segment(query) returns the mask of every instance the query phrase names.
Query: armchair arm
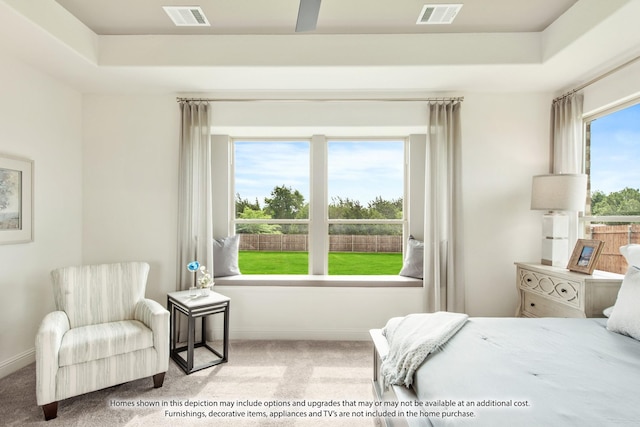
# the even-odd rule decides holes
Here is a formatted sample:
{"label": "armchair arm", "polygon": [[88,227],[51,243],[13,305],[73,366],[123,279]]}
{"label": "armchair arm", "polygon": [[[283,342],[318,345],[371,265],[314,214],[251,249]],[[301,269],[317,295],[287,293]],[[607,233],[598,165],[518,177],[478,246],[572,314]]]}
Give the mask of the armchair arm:
{"label": "armchair arm", "polygon": [[64,311],[55,311],[46,315],[42,321],[36,336],[35,344],[36,352],[36,396],[38,405],[44,405],[56,401],[56,379],[58,367],[58,356],[62,340],[64,335],[70,328],[68,317]]}
{"label": "armchair arm", "polygon": [[143,323],[152,330],[154,346],[158,353],[158,373],[167,371],[169,360],[169,311],[157,302],[150,299],[142,299],[136,305],[134,314],[134,318]]}

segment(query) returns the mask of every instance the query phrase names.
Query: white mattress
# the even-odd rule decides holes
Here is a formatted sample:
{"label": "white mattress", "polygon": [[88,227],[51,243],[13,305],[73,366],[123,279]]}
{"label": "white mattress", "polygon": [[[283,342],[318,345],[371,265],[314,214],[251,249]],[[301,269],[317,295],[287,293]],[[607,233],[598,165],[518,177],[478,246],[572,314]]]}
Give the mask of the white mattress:
{"label": "white mattress", "polygon": [[414,419],[412,423],[439,426],[581,426],[638,426],[640,421],[640,341],[605,330],[606,319],[522,318],[471,318],[463,328],[439,351],[429,356],[416,372],[414,379],[414,388],[419,400],[431,402],[444,399],[470,401],[528,401],[531,407],[519,408],[502,406],[478,407],[451,407],[450,411],[470,411],[475,413],[475,418],[452,417],[448,418],[429,417],[428,421]]}

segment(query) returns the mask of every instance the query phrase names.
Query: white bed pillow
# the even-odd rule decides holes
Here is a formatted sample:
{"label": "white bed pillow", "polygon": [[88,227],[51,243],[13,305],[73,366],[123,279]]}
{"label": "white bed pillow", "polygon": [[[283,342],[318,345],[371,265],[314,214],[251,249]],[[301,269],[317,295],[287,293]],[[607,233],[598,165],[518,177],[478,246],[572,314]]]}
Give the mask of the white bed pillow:
{"label": "white bed pillow", "polygon": [[638,307],[640,303],[640,245],[636,244],[621,246],[620,251],[627,261],[629,267],[623,281],[614,306],[607,322],[607,329],[611,331],[630,336],[640,341],[640,311]]}
{"label": "white bed pillow", "polygon": [[232,276],[241,274],[238,265],[239,235],[235,235],[229,237],[217,239],[212,239],[214,267],[213,271],[215,277]]}
{"label": "white bed pillow", "polygon": [[401,271],[400,270],[399,275],[404,276],[422,279],[423,277],[423,266],[424,246],[424,242],[415,239],[414,237],[410,235],[407,244],[407,250]]}

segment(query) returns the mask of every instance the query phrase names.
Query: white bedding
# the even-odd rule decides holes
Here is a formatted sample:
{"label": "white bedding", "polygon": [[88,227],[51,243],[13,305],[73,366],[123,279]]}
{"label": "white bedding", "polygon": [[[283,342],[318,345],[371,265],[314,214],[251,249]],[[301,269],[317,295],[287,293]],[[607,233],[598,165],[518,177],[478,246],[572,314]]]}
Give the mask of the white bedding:
{"label": "white bedding", "polygon": [[389,345],[389,355],[382,360],[381,369],[385,387],[390,384],[410,386],[413,380],[413,376],[415,371],[429,354],[435,351],[448,341],[464,324],[468,318],[467,314],[447,312],[437,312],[435,313],[417,313],[390,319],[383,330],[383,334],[386,338]]}
{"label": "white bedding", "polygon": [[430,355],[416,372],[413,387],[420,401],[434,401],[448,399],[458,401],[528,401],[530,407],[454,407],[449,410],[473,411],[476,418],[449,417],[445,418],[432,417],[412,420],[411,424],[441,426],[592,426],[638,426],[640,421],[640,342],[628,337],[605,330],[606,319],[522,318],[470,318],[462,329],[440,350]]}

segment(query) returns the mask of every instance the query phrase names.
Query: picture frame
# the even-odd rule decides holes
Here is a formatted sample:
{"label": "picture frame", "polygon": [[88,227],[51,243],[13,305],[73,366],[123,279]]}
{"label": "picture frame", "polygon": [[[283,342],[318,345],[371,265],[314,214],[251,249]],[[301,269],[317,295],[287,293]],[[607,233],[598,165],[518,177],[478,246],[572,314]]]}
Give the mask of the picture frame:
{"label": "picture frame", "polygon": [[12,244],[25,243],[33,241],[33,179],[34,165],[32,160],[18,158],[0,154],[0,244]]}
{"label": "picture frame", "polygon": [[588,274],[592,274],[595,268],[595,266],[604,246],[604,242],[599,240],[587,239],[578,239],[573,251],[567,267],[570,271],[578,272]]}

